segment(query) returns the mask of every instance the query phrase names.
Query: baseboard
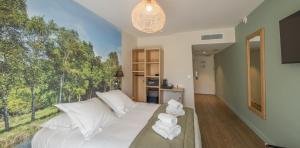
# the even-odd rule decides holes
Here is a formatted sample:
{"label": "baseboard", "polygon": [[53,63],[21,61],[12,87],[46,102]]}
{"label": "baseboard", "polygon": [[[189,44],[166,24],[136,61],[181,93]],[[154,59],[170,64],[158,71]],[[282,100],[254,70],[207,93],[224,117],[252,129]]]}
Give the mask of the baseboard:
{"label": "baseboard", "polygon": [[230,109],[232,111],[245,123],[248,127],[254,131],[257,135],[258,136],[266,143],[272,144],[276,144],[273,142],[274,141],[269,138],[260,130],[249,120],[242,115],[230,104],[226,101],[225,100],[224,98],[217,96],[220,100],[224,102]]}

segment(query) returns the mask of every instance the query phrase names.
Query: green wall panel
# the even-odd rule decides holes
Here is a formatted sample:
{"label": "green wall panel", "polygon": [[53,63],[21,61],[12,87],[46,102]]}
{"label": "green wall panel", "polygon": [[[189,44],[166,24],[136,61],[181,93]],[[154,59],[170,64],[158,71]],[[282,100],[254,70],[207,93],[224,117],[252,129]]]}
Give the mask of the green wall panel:
{"label": "green wall panel", "polygon": [[[217,96],[225,101],[225,103],[261,137],[265,141],[270,143],[288,147],[291,148],[300,148],[300,64],[281,64],[281,51],[280,44],[279,21],[295,12],[300,10],[300,0],[265,0],[261,5],[248,16],[248,23],[246,24],[241,23],[236,28],[236,43],[215,56],[216,72],[216,83]],[[247,77],[246,52],[245,37],[263,27],[265,28],[265,50],[266,98],[267,120],[263,120],[247,109]]]}

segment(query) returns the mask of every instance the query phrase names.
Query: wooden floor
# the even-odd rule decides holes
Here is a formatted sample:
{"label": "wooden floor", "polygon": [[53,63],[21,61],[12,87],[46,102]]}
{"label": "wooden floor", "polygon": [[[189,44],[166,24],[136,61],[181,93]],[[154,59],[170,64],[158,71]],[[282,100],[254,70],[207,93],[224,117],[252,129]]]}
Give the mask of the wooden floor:
{"label": "wooden floor", "polygon": [[201,134],[203,148],[265,148],[264,143],[261,139],[240,120],[224,103],[215,96],[207,95],[195,95],[196,111],[198,115],[199,123]]}

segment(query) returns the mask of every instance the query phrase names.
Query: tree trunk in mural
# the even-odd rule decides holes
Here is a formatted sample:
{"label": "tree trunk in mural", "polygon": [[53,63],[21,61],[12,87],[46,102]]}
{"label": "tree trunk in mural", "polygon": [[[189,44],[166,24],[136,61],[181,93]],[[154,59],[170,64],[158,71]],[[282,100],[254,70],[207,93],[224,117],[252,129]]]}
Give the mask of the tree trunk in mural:
{"label": "tree trunk in mural", "polygon": [[58,103],[61,103],[63,96],[63,92],[64,78],[64,71],[60,77],[60,87],[59,96]]}
{"label": "tree trunk in mural", "polygon": [[91,99],[93,94],[93,82],[90,78],[89,80],[89,84],[88,91],[88,99]]}
{"label": "tree trunk in mural", "polygon": [[68,95],[68,103],[72,102],[71,101],[71,97],[72,96]]}
{"label": "tree trunk in mural", "polygon": [[93,88],[91,88],[89,94],[88,99],[91,99],[94,91],[93,92]]}
{"label": "tree trunk in mural", "polygon": [[31,116],[31,121],[34,121],[35,119],[35,94],[34,90],[35,92],[34,86],[35,85],[31,86],[31,98],[32,96],[31,101],[31,113],[32,111]]}
{"label": "tree trunk in mural", "polygon": [[2,100],[3,105],[2,110],[3,117],[4,119],[5,131],[8,131],[10,129],[9,120],[9,116],[7,106],[7,98],[5,97],[3,97]]}

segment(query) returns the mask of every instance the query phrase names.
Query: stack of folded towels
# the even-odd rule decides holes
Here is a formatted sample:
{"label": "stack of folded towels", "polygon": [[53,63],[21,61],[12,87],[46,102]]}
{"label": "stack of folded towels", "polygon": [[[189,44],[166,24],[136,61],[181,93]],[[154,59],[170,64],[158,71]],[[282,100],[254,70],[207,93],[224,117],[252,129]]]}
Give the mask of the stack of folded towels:
{"label": "stack of folded towels", "polygon": [[158,116],[159,121],[156,121],[155,125],[152,126],[152,128],[155,132],[161,136],[166,139],[172,140],[176,137],[181,133],[181,126],[179,125],[177,125],[177,120],[176,116],[164,113],[160,113]]}
{"label": "stack of folded towels", "polygon": [[185,115],[185,111],[183,109],[183,105],[179,102],[173,99],[172,98],[169,102],[168,100],[168,105],[166,109],[166,113],[171,114],[175,116],[181,116]]}

